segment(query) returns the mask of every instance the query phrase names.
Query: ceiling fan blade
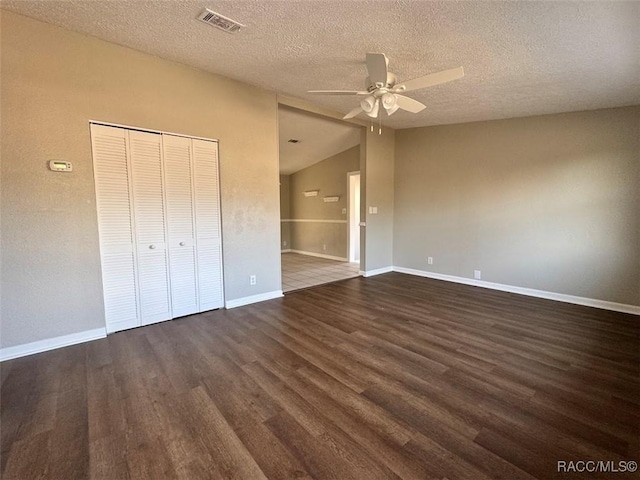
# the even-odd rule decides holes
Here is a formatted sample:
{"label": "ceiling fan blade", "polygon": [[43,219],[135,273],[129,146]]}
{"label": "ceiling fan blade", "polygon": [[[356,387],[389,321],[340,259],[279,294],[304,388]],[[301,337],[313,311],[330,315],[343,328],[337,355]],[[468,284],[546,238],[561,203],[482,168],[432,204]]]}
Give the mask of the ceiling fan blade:
{"label": "ceiling fan blade", "polygon": [[355,108],[344,116],[343,119],[348,119],[352,118],[356,116],[360,113],[364,111],[363,110],[360,106]]}
{"label": "ceiling fan blade", "polygon": [[365,95],[369,93],[365,91],[339,90],[312,90],[307,92],[312,94],[329,95]]}
{"label": "ceiling fan blade", "polygon": [[395,86],[395,91],[411,91],[420,89],[444,83],[464,77],[464,71],[463,67],[455,68],[431,74],[404,82],[403,82]]}
{"label": "ceiling fan blade", "polygon": [[382,83],[384,87],[387,83],[387,76],[388,72],[387,69],[388,61],[385,55],[381,53],[366,53],[366,65],[370,80],[374,84]]}
{"label": "ceiling fan blade", "polygon": [[399,108],[408,111],[412,113],[417,113],[421,111],[427,107],[425,105],[411,98],[404,96],[396,94],[397,104]]}

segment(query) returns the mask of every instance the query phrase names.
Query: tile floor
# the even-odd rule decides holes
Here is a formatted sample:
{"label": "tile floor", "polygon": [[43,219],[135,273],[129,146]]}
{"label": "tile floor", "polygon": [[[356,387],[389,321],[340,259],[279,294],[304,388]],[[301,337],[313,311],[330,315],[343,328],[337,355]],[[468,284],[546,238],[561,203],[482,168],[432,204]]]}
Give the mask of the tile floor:
{"label": "tile floor", "polygon": [[287,292],[344,279],[356,277],[359,275],[359,263],[349,263],[294,253],[282,253],[282,282],[283,292]]}

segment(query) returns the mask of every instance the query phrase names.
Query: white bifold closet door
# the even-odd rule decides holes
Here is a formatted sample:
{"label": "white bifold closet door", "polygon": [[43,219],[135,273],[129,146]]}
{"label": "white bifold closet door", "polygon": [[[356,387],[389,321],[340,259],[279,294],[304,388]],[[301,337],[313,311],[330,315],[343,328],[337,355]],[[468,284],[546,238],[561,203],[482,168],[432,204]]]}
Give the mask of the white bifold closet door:
{"label": "white bifold closet door", "polygon": [[172,318],[169,277],[167,243],[167,225],[164,201],[163,180],[162,138],[160,134],[136,131],[129,131],[133,207],[134,215],[133,220],[136,242],[140,299],[140,311],[141,325],[147,325]]}
{"label": "white bifold closet door", "polygon": [[138,283],[136,272],[136,254],[134,250],[133,205],[131,198],[131,190],[129,160],[129,138],[127,130],[91,124],[92,148],[97,205],[104,298],[105,315],[109,332],[140,326],[139,316]]}
{"label": "white bifold closet door", "polygon": [[217,142],[92,124],[91,129],[98,212],[107,330],[111,332],[223,307],[221,240]]}
{"label": "white bifold closet door", "polygon": [[221,229],[219,184],[218,171],[218,144],[214,142],[197,139],[191,139],[193,156],[195,205],[196,205],[196,234],[198,275],[200,306],[202,311],[223,307],[223,285]]}
{"label": "white bifold closet door", "polygon": [[164,134],[165,174],[167,213],[168,213],[170,272],[172,297],[174,317],[222,307],[223,303],[222,276],[222,262],[218,168],[218,150],[216,142]]}
{"label": "white bifold closet door", "polygon": [[164,143],[167,215],[169,228],[170,273],[171,277],[171,294],[174,317],[178,317],[191,314],[200,311],[198,291],[195,238],[195,203],[194,199],[191,139],[183,137],[165,135],[163,139]]}

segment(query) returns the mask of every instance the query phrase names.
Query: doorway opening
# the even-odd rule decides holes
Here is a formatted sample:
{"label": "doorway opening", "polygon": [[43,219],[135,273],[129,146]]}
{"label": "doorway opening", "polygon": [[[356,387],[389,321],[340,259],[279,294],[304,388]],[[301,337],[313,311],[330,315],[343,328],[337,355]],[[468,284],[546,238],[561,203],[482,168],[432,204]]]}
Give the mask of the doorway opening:
{"label": "doorway opening", "polygon": [[360,263],[360,171],[357,172],[350,172],[347,174],[348,178],[349,191],[348,206],[349,213],[348,217],[349,259],[350,263]]}
{"label": "doorway opening", "polygon": [[360,195],[361,127],[280,104],[278,111],[280,174],[282,277],[282,289],[285,293],[308,287],[360,276]]}

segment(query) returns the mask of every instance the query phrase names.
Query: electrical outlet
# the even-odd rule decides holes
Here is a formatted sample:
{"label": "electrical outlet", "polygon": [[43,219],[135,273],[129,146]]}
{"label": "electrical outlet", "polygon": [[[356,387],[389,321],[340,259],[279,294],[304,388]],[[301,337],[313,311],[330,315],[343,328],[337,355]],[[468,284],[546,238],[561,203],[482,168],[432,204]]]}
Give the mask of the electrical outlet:
{"label": "electrical outlet", "polygon": [[282,242],[284,247],[288,246],[287,245],[287,241],[284,241]]}
{"label": "electrical outlet", "polygon": [[257,281],[256,275],[251,275],[250,278],[250,285],[256,285]]}
{"label": "electrical outlet", "polygon": [[433,257],[428,257],[427,259],[427,263],[430,265],[434,264],[433,263]]}
{"label": "electrical outlet", "polygon": [[474,270],[474,279],[476,279],[480,280],[481,278],[481,271],[479,270]]}
{"label": "electrical outlet", "polygon": [[345,215],[346,215],[347,211],[347,210],[346,208],[342,208],[342,214]]}
{"label": "electrical outlet", "polygon": [[327,248],[326,244],[323,244],[323,251],[326,251],[327,249]]}

